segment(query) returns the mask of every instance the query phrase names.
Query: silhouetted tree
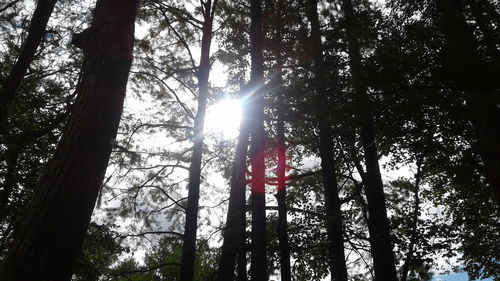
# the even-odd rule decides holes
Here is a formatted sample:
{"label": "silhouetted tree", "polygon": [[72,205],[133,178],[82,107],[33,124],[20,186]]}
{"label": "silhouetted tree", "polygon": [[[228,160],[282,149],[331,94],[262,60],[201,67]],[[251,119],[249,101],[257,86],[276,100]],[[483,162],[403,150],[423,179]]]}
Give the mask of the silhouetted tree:
{"label": "silhouetted tree", "polygon": [[85,234],[102,182],[120,119],[129,71],[131,63],[134,38],[134,24],[139,1],[135,0],[122,1],[112,0],[99,0],[96,4],[95,14],[90,28],[74,36],[73,43],[82,49],[85,57],[82,68],[82,73],[77,89],[77,98],[71,115],[55,154],[41,177],[38,191],[32,207],[25,219],[3,264],[0,275],[3,280],[69,280]]}

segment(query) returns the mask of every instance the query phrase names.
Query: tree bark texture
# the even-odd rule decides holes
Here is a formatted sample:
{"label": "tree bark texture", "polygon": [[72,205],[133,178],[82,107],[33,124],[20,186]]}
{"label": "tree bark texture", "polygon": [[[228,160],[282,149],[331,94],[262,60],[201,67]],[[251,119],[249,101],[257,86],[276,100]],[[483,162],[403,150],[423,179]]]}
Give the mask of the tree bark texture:
{"label": "tree bark texture", "polygon": [[322,178],[325,195],[325,208],[328,239],[329,260],[329,264],[332,280],[339,281],[347,281],[347,270],[345,260],[343,233],[343,222],[341,210],[341,204],[338,192],[338,188],[334,152],[333,133],[331,127],[327,94],[325,86],[325,81],[327,73],[324,61],[322,47],[318,12],[316,0],[308,0],[308,17],[311,24],[311,45],[314,64],[316,96],[315,101],[318,111],[317,120],[319,128],[319,141],[322,172]]}
{"label": "tree bark texture", "polygon": [[185,227],[183,238],[180,281],[193,281],[196,250],[196,239],[198,215],[199,195],[200,187],[201,167],[203,144],[203,136],[205,116],[208,94],[209,96],[208,83],[210,68],[210,48],[212,36],[213,11],[215,7],[217,0],[214,1],[214,5],[212,8],[212,1],[208,0],[204,5],[204,20],[202,30],[202,40],[200,64],[198,70],[198,85],[199,89],[198,102],[198,108],[194,123],[194,144],[189,171],[188,194]]}
{"label": "tree bark texture", "polygon": [[268,279],[267,268],[266,245],[266,222],[265,199],[265,143],[264,120],[264,87],[263,64],[263,43],[264,37],[262,29],[262,0],[250,0],[250,15],[251,19],[250,32],[251,75],[249,85],[250,94],[248,98],[250,132],[251,140],[250,145],[251,167],[251,199],[252,221],[251,244],[251,258],[250,275],[252,281],[264,281]]}
{"label": "tree bark texture", "polygon": [[478,46],[471,28],[467,23],[462,12],[461,1],[451,0],[436,0],[437,7],[440,14],[438,22],[447,42],[447,72],[452,80],[464,89],[469,117],[475,129],[481,150],[481,154],[486,170],[486,177],[496,197],[496,201],[500,205],[500,121],[500,99],[498,74],[500,75],[499,65],[489,65],[483,61],[478,51]]}
{"label": "tree bark texture", "polygon": [[369,217],[368,224],[375,276],[375,281],[398,281],[395,265],[394,254],[390,236],[390,231],[385,202],[385,197],[378,159],[374,127],[374,115],[363,70],[359,45],[356,30],[357,23],[354,14],[351,0],[343,0],[342,4],[342,8],[344,12],[349,59],[354,88],[358,101],[359,118],[361,122],[361,141],[364,151],[365,164],[366,168],[365,187],[368,206],[368,211]]}
{"label": "tree bark texture", "polygon": [[25,74],[30,64],[34,58],[35,53],[45,33],[45,29],[51,14],[57,1],[58,0],[38,0],[28,30],[28,34],[20,50],[17,60],[0,89],[0,135],[5,134],[5,131],[9,106],[13,101]]}
{"label": "tree bark texture", "polygon": [[12,281],[47,280],[70,280],[74,264],[79,252],[105,172],[117,130],[122,110],[129,70],[131,65],[134,36],[134,23],[139,0],[97,0],[92,26],[81,35],[79,45],[84,50],[84,60],[80,80],[76,90],[77,96],[71,115],[55,154],[49,163],[40,180],[40,184],[30,212],[24,220],[0,272],[0,279]]}

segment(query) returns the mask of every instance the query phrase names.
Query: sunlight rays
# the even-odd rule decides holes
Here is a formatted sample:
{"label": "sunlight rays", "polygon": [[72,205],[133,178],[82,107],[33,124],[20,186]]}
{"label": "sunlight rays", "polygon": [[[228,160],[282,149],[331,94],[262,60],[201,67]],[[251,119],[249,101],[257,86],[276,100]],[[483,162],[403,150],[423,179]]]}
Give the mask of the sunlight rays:
{"label": "sunlight rays", "polygon": [[205,135],[217,134],[221,134],[223,138],[228,139],[232,139],[237,137],[239,132],[239,127],[242,114],[242,104],[241,100],[230,98],[225,98],[208,107],[207,110],[205,125]]}

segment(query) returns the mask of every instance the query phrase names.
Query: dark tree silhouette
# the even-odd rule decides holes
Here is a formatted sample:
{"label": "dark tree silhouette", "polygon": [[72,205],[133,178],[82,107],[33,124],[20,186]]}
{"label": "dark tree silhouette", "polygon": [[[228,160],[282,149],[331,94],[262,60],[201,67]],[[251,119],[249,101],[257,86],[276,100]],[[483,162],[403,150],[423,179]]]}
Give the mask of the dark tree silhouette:
{"label": "dark tree silhouette", "polygon": [[387,215],[383,185],[378,159],[374,125],[374,117],[373,106],[368,95],[368,89],[361,59],[360,49],[356,32],[357,28],[357,24],[351,0],[343,0],[342,5],[344,14],[350,67],[355,93],[358,100],[358,117],[361,123],[361,142],[364,150],[364,154],[366,170],[363,180],[365,188],[368,205],[368,225],[370,236],[371,253],[372,253],[376,281],[397,281],[397,276],[393,250],[391,242],[389,223]]}
{"label": "dark tree silhouette", "polygon": [[55,154],[49,163],[40,180],[39,188],[30,211],[15,238],[14,242],[2,267],[0,276],[2,280],[18,281],[35,280],[70,280],[74,264],[79,252],[105,172],[113,142],[115,138],[122,110],[129,70],[131,65],[134,36],[134,24],[139,0],[99,0],[97,2],[91,27],[74,37],[73,43],[84,51],[84,60],[80,80],[76,90],[78,95],[71,115]]}
{"label": "dark tree silhouette", "polygon": [[[244,243],[245,223],[245,206],[246,202],[245,193],[246,184],[245,180],[246,162],[249,140],[249,120],[243,111],[237,146],[236,147],[235,156],[232,167],[229,199],[225,230],[223,234],[223,243],[221,247],[221,255],[218,268],[217,281],[233,281],[237,254],[241,252],[245,253],[245,249],[241,249]],[[244,267],[246,271],[246,262]],[[237,277],[241,277],[240,273]]]}
{"label": "dark tree silhouette", "polygon": [[311,24],[311,44],[314,67],[316,98],[315,96],[315,104],[318,110],[317,119],[319,130],[319,142],[323,185],[325,196],[325,207],[327,231],[328,235],[329,265],[333,281],[347,281],[347,273],[344,250],[343,230],[343,226],[341,210],[341,203],[339,198],[333,140],[333,136],[330,119],[325,79],[328,72],[324,62],[321,38],[319,18],[316,0],[308,0],[308,17]]}
{"label": "dark tree silhouette", "polygon": [[283,36],[282,11],[284,11],[283,0],[277,0],[273,8],[273,13],[276,23],[276,43],[273,50],[276,58],[275,83],[276,90],[275,91],[277,103],[277,120],[276,124],[277,144],[277,169],[276,173],[278,178],[277,185],[277,192],[276,196],[278,207],[278,218],[277,233],[279,242],[280,258],[280,272],[282,281],[291,281],[290,249],[288,231],[286,194],[286,148],[285,125],[285,115],[286,105],[284,100],[285,96],[283,85],[283,63],[282,46]]}
{"label": "dark tree silhouette", "polygon": [[37,49],[45,33],[46,26],[57,0],[38,0],[37,4],[30,23],[27,36],[21,48],[16,62],[0,89],[0,135],[4,135],[8,112],[8,108],[14,99],[24,76],[30,64],[33,60]]}
{"label": "dark tree silhouette", "polygon": [[208,81],[210,69],[210,47],[212,39],[212,26],[217,3],[217,0],[214,0],[213,5],[211,0],[201,4],[205,7],[204,8],[202,32],[201,53],[200,63],[198,69],[198,85],[199,89],[198,102],[198,108],[194,123],[194,143],[189,172],[188,195],[186,210],[186,218],[183,242],[180,281],[192,281],[194,270],[196,246],[196,239],[198,216],[198,208],[202,159],[203,141],[203,134],[206,108],[209,91],[208,86]]}
{"label": "dark tree silhouette", "polygon": [[251,260],[250,273],[252,281],[267,281],[266,230],[265,193],[265,143],[264,120],[264,74],[263,45],[264,37],[262,29],[262,0],[250,0],[250,44],[251,66],[250,82],[248,86],[250,91],[248,107],[249,107],[250,138],[251,176],[251,201],[252,221],[251,244]]}
{"label": "dark tree silhouette", "polygon": [[480,146],[482,159],[486,168],[486,177],[496,196],[496,200],[500,205],[500,121],[500,109],[498,105],[500,101],[498,90],[500,83],[498,82],[499,66],[491,66],[484,62],[478,52],[478,45],[475,39],[471,28],[467,23],[462,11],[461,1],[443,0],[436,0],[437,7],[440,14],[438,22],[447,42],[447,53],[446,68],[450,79],[456,83],[459,89],[463,89],[467,103],[468,115],[474,126]]}

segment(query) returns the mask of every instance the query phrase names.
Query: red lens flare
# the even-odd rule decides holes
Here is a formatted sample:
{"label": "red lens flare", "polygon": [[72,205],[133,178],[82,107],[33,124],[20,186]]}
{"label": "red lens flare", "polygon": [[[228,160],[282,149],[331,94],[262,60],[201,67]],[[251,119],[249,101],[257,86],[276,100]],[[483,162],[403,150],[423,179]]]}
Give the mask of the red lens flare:
{"label": "red lens flare", "polygon": [[[289,168],[287,164],[289,158],[286,152],[286,146],[283,144],[275,140],[266,140],[266,150],[253,156],[252,162],[253,161],[263,156],[265,160],[265,165],[264,170],[270,172],[265,174],[265,180],[264,184],[260,183],[255,183],[251,184],[253,191],[260,193],[266,193],[265,185],[278,187],[274,190],[268,190],[271,194],[275,191],[279,191],[286,188],[286,182],[290,180],[291,176],[286,176],[286,173]],[[246,183],[252,183],[252,171],[247,166],[246,175]],[[258,167],[260,171],[261,167]]]}

